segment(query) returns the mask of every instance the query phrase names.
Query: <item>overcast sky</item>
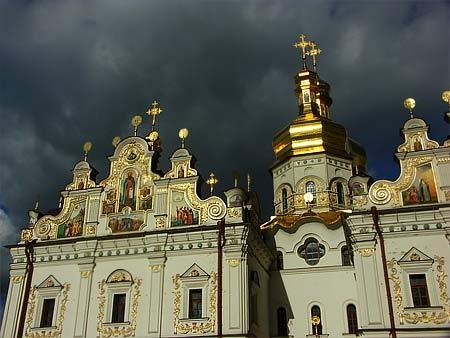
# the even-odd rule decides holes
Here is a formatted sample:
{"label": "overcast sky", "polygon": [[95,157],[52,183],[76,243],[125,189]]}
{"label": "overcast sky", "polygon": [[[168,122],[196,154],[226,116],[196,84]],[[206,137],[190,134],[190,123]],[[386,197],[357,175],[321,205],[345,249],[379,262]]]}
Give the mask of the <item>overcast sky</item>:
{"label": "overcast sky", "polygon": [[[319,75],[332,85],[332,118],[346,126],[350,136],[366,147],[370,173],[376,178],[396,178],[399,171],[392,154],[401,142],[399,130],[408,116],[402,104],[404,98],[412,95],[417,101],[416,115],[425,119],[431,126],[431,137],[441,143],[450,132],[442,117],[446,107],[439,96],[450,85],[450,3],[442,1],[341,1],[122,1],[38,1],[0,0],[0,245],[17,243],[19,230],[27,221],[27,212],[33,205],[38,194],[42,211],[57,207],[60,189],[70,181],[73,165],[81,158],[83,141],[90,140],[94,143],[89,159],[103,179],[108,173],[108,157],[112,152],[111,139],[117,135],[124,137],[131,133],[130,118],[136,114],[143,114],[156,97],[164,110],[158,120],[164,151],[160,168],[168,169],[168,158],[179,145],[178,130],[185,126],[191,131],[186,146],[198,158],[197,167],[205,177],[213,170],[220,180],[219,192],[232,185],[232,171],[251,172],[254,190],[259,193],[265,218],[272,213],[272,184],[268,169],[275,159],[271,146],[273,135],[297,116],[293,77],[300,66],[299,53],[291,46],[302,32],[316,41],[323,52],[319,58]],[[0,314],[7,289],[8,250],[0,249],[1,292]],[[144,118],[141,134],[149,130],[148,117]]]}

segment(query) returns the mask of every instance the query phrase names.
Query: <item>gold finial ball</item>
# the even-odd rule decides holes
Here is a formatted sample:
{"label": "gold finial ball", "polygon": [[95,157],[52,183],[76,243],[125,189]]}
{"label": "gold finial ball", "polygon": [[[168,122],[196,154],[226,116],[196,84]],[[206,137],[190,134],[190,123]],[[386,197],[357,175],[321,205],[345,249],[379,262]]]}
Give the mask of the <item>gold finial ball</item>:
{"label": "gold finial ball", "polygon": [[114,147],[118,147],[116,146],[120,143],[121,139],[119,136],[115,136],[112,140],[112,144]]}
{"label": "gold finial ball", "polygon": [[159,138],[159,135],[157,131],[154,131],[150,132],[150,133],[147,138],[149,141],[154,142]]}
{"label": "gold finial ball", "polygon": [[187,138],[189,134],[189,130],[186,128],[182,128],[181,130],[180,128],[178,135],[180,139],[185,139]]}
{"label": "gold finial ball", "polygon": [[403,103],[404,103],[404,107],[407,109],[411,110],[415,108],[416,103],[414,99],[412,98],[406,98]]}
{"label": "gold finial ball", "polygon": [[450,104],[450,90],[445,90],[444,92],[443,90],[442,96],[442,100],[445,102]]}
{"label": "gold finial ball", "polygon": [[320,317],[315,315],[316,316],[312,316],[311,319],[311,323],[316,326],[320,324],[321,320],[320,321]]}
{"label": "gold finial ball", "polygon": [[88,141],[84,143],[83,148],[84,152],[86,153],[90,151],[92,147],[92,142]]}
{"label": "gold finial ball", "polygon": [[142,117],[139,115],[137,115],[132,118],[131,123],[134,127],[139,127],[137,126],[141,125],[142,121]]}

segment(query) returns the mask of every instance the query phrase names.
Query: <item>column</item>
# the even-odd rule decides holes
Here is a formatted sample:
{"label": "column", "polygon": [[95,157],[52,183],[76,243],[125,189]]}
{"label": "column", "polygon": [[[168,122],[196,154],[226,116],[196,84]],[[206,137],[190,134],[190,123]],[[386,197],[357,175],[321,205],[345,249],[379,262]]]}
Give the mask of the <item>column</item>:
{"label": "column", "polygon": [[13,266],[10,272],[10,278],[8,292],[5,306],[4,310],[2,326],[1,328],[0,337],[4,338],[15,337],[20,314],[24,289],[25,283],[25,269],[13,269]]}
{"label": "column", "polygon": [[78,294],[78,300],[76,312],[76,319],[74,335],[76,337],[86,337],[86,333],[88,316],[90,301],[90,296],[92,281],[92,274],[95,264],[93,263],[86,264],[79,264],[80,278]]}
{"label": "column", "polygon": [[162,318],[161,315],[163,300],[163,292],[164,266],[165,258],[162,253],[154,253],[148,258],[149,260],[148,271],[149,275],[148,282],[149,301],[148,328],[148,333],[156,337],[161,329],[161,322]]}

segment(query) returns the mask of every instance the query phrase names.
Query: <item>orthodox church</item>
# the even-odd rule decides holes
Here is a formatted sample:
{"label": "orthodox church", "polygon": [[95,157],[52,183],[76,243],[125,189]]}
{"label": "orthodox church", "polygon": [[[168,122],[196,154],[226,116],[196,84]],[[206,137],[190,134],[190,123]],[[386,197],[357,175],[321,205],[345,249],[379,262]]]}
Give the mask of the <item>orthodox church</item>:
{"label": "orthodox church", "polygon": [[[450,138],[441,143],[429,139],[427,122],[413,114],[415,103],[411,98],[403,102],[411,115],[401,129],[404,139],[395,152],[401,171],[396,181],[374,180],[367,174],[364,148],[349,136],[345,128],[332,120],[330,85],[318,76],[316,59],[322,50],[302,34],[295,45],[301,52],[302,66],[295,76],[295,89],[299,111],[291,122],[274,135],[273,148],[276,160],[270,169],[273,177],[274,214],[267,222],[261,222],[257,194],[236,185],[224,192],[225,199],[212,194],[217,178],[212,174],[206,179],[211,195],[201,197],[200,188],[203,181],[194,166],[194,158],[185,145],[188,129],[180,129],[181,147],[172,153],[170,170],[164,172],[157,166],[162,150],[155,119],[163,111],[155,100],[148,111],[151,128],[146,138],[138,136],[137,130],[143,123],[142,116],[133,117],[134,135],[122,139],[114,137],[109,173],[102,181],[96,179],[97,172],[88,162],[89,142],[85,143],[83,160],[75,164],[72,179],[62,192],[59,208],[43,214],[37,208],[29,211],[29,224],[22,230],[20,243],[8,246],[12,258],[9,287],[0,337],[103,337],[357,337],[450,337],[450,303],[448,289],[450,262]],[[448,103],[450,94],[447,90],[442,97]]]}

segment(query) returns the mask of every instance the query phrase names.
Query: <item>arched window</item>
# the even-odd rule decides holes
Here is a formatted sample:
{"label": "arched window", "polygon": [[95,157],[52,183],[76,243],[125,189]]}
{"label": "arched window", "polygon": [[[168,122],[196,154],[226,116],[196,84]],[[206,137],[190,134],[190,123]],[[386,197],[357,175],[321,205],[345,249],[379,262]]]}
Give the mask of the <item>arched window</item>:
{"label": "arched window", "polygon": [[320,244],[319,243],[316,238],[308,238],[303,245],[299,247],[298,252],[299,256],[304,259],[305,259],[306,263],[310,265],[316,265],[319,261],[321,257],[325,255],[325,249],[324,245]]}
{"label": "arched window", "polygon": [[277,323],[278,333],[278,337],[284,337],[288,336],[288,332],[287,319],[286,310],[284,307],[280,307],[277,311]]}
{"label": "arched window", "polygon": [[[312,333],[315,335],[321,335],[322,333],[322,324],[321,311],[319,306],[315,305],[311,308],[311,315],[312,329]],[[319,319],[317,322],[317,318]]]}
{"label": "arched window", "polygon": [[278,270],[282,270],[284,268],[283,253],[281,251],[277,251],[277,268]]}
{"label": "arched window", "polygon": [[305,192],[310,192],[314,197],[313,201],[311,203],[315,204],[316,202],[316,184],[312,181],[308,181],[305,186]]}
{"label": "arched window", "polygon": [[287,189],[285,188],[283,188],[281,192],[282,208],[283,212],[287,211],[288,207],[288,196]]}
{"label": "arched window", "polygon": [[352,257],[351,252],[346,244],[341,249],[341,253],[342,265],[345,266],[351,266],[352,264]]}
{"label": "arched window", "polygon": [[347,307],[347,315],[348,329],[348,333],[357,333],[358,328],[357,317],[356,309],[355,305],[351,304],[350,303]]}
{"label": "arched window", "polygon": [[336,186],[337,198],[338,205],[345,205],[345,196],[343,184],[341,182],[337,182]]}

